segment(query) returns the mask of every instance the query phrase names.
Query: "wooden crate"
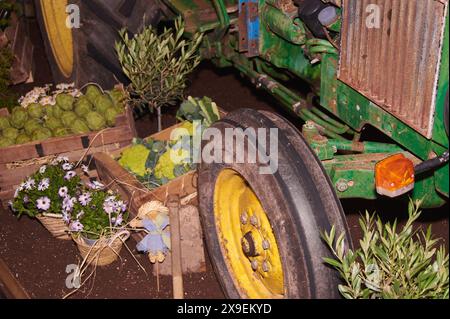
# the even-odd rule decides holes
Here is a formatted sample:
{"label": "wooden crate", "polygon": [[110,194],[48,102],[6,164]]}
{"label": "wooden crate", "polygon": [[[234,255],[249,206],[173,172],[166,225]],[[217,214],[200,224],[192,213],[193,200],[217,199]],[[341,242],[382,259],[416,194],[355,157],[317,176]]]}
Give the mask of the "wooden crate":
{"label": "wooden crate", "polygon": [[[117,117],[116,126],[99,132],[92,132],[85,134],[79,134],[60,137],[55,137],[40,141],[34,141],[29,143],[0,148],[0,201],[5,206],[12,197],[17,186],[28,176],[33,173],[42,165],[54,156],[67,156],[70,161],[79,161],[82,157],[89,162],[93,154],[100,152],[108,153],[126,146],[130,144],[133,138],[137,135],[134,123],[133,115],[131,110],[128,106],[125,112]],[[0,116],[8,115],[8,109],[0,109]]]}
{"label": "wooden crate", "polygon": [[[130,211],[130,219],[135,217],[140,207],[145,203],[153,200],[157,200],[165,203],[169,194],[177,194],[180,198],[184,198],[197,192],[197,171],[192,171],[175,179],[153,190],[147,189],[136,177],[120,166],[116,160],[125,148],[111,152],[110,154],[98,153],[94,155],[95,165],[100,180],[111,189],[119,193],[123,199],[129,203]],[[180,219],[182,222],[182,239],[181,241],[182,251],[189,255],[184,258],[182,264],[183,268],[183,272],[202,272],[206,271],[205,260],[200,222],[198,210],[186,209],[180,209]],[[181,125],[181,123],[164,130],[151,136],[154,140],[169,140],[171,131]],[[170,253],[166,259],[159,267],[159,274],[166,275],[171,275],[171,270]],[[137,242],[143,239],[145,234],[141,232],[132,234],[132,236]],[[196,196],[186,203],[196,205],[197,201]]]}

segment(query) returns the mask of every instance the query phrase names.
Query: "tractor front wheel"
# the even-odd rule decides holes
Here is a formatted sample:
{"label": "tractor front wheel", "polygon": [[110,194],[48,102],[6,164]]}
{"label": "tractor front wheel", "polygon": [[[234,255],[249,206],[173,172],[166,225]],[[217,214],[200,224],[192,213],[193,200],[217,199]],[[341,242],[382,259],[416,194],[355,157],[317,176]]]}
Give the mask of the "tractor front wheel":
{"label": "tractor front wheel", "polygon": [[[226,295],[231,298],[339,298],[338,288],[339,278],[336,272],[324,264],[323,257],[330,257],[330,252],[321,239],[321,232],[329,230],[334,224],[337,232],[346,234],[345,240],[347,247],[351,247],[351,240],[341,205],[320,162],[304,140],[298,130],[285,120],[275,114],[248,109],[242,109],[231,113],[225,118],[211,126],[225,139],[225,129],[238,129],[242,130],[264,128],[276,129],[278,133],[278,149],[269,151],[278,151],[278,169],[272,174],[261,174],[259,169],[265,165],[258,160],[254,163],[228,163],[224,160],[211,163],[202,162],[199,169],[199,193],[201,217],[208,250],[218,278]],[[255,151],[257,143],[252,144],[247,137],[245,152]],[[228,149],[224,139],[221,144],[223,157],[228,152],[234,152],[237,148]],[[262,149],[260,144],[257,151],[269,154],[268,149]],[[266,141],[270,140],[267,134]]]}

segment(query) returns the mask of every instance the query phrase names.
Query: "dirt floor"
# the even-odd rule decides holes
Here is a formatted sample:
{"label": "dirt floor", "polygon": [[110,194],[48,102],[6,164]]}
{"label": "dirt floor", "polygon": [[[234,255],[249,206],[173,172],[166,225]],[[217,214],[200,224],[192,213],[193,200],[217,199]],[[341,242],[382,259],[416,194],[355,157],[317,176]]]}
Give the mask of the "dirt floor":
{"label": "dirt floor", "polygon": [[[23,216],[19,221],[10,211],[0,209],[0,256],[33,298],[60,298],[71,291],[65,286],[67,275],[66,266],[80,262],[74,242],[56,240],[36,221]],[[170,298],[172,293],[171,288],[171,277],[160,276],[160,291],[157,290],[156,278],[151,273],[151,265],[145,257],[136,253],[133,248],[135,244],[130,241],[129,246],[139,261],[147,270],[147,274],[142,271],[126,249],[121,251],[121,261],[117,261],[111,265],[97,269],[94,282],[84,287],[71,297],[77,298]],[[209,63],[203,63],[191,78],[188,94],[195,96],[209,95],[220,107],[228,111],[243,107],[249,107],[277,112],[289,117],[289,114],[277,107],[275,101],[269,96],[252,88],[248,83],[231,70],[215,70]],[[358,215],[366,210],[371,212],[377,211],[384,221],[397,218],[401,221],[407,217],[406,204],[388,200],[382,200],[375,202],[360,200],[347,200],[342,203],[347,216],[349,227],[356,246],[361,235],[358,224]],[[207,273],[184,276],[186,298],[223,298],[223,294],[207,257]],[[448,251],[449,225],[448,204],[442,208],[425,211],[417,225],[419,226],[432,225],[435,236],[441,237]],[[43,48],[39,43],[39,35],[35,27],[35,33],[36,54],[38,70],[33,84],[17,87],[17,92],[24,93],[34,86],[52,82]],[[138,121],[137,125],[140,137],[146,136],[155,131],[156,123],[153,118],[145,118]],[[164,116],[164,127],[174,123],[173,110]]]}

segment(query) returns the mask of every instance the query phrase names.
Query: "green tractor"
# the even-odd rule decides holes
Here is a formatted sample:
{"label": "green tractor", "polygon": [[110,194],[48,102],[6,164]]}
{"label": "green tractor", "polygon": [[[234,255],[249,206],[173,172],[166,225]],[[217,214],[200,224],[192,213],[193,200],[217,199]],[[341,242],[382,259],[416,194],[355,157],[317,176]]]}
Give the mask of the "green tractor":
{"label": "green tractor", "polygon": [[[89,14],[84,31],[62,32],[51,10],[67,1],[37,1],[49,52],[53,54],[53,67],[57,79],[90,80],[79,70],[87,70],[83,60],[93,59],[94,64],[114,72],[118,65],[110,55],[114,53],[100,38],[112,39],[112,30],[127,24],[132,32],[142,23],[155,23],[160,19],[181,15],[186,23],[186,37],[200,31],[205,34],[200,53],[219,67],[234,67],[258,88],[266,91],[277,99],[281,105],[302,119],[304,124],[298,128],[277,114],[249,109],[234,111],[212,126],[225,137],[227,129],[240,129],[248,142],[244,152],[258,151],[257,161],[202,161],[199,170],[199,202],[206,243],[217,275],[227,296],[233,298],[339,298],[337,287],[339,279],[333,270],[324,265],[322,258],[330,254],[320,238],[321,232],[335,226],[337,232],[346,233],[347,248],[352,245],[340,199],[359,198],[375,200],[385,197],[420,200],[423,208],[441,207],[449,200],[448,131],[449,13],[448,0],[220,0],[108,1],[108,8],[99,1],[79,1]],[[270,174],[260,174],[260,169],[268,165],[262,159],[269,150],[260,148],[261,141],[270,139],[269,134],[253,139],[250,133],[262,128],[277,129],[278,169]],[[385,137],[382,141],[362,141],[361,134],[369,125]],[[297,93],[306,83],[309,88],[308,95]],[[231,150],[221,143],[224,156]],[[142,20],[143,12],[148,12],[147,22]]]}

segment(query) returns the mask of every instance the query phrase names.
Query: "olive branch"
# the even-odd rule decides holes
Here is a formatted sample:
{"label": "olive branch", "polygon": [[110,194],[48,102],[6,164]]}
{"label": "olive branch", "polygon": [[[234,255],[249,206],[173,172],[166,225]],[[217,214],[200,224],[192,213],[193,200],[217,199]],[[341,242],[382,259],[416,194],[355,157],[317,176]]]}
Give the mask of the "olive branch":
{"label": "olive branch", "polygon": [[438,240],[432,238],[430,226],[426,232],[414,230],[413,223],[420,217],[419,204],[409,203],[409,217],[402,229],[397,232],[397,222],[384,224],[381,220],[366,212],[365,217],[360,219],[360,226],[363,232],[363,237],[360,241],[360,248],[354,251],[345,249],[344,233],[336,237],[334,225],[328,234],[323,232],[322,236],[335,258],[324,258],[325,262],[337,270],[343,280],[343,284],[337,286],[340,292],[346,299],[369,298],[395,299],[399,298],[406,299],[428,298],[435,299],[449,299],[449,256],[443,245],[436,247]]}
{"label": "olive branch", "polygon": [[173,105],[181,98],[186,87],[187,77],[201,61],[198,49],[202,39],[202,34],[196,32],[191,39],[184,39],[184,21],[180,18],[176,18],[174,29],[166,27],[160,35],[152,26],[144,27],[141,32],[130,37],[125,29],[120,30],[120,41],[116,42],[115,47],[122,69],[131,82],[127,89],[130,94],[130,105],[140,107],[144,106],[152,110],[156,110],[158,119],[158,131],[161,131],[161,107],[168,105]]}

